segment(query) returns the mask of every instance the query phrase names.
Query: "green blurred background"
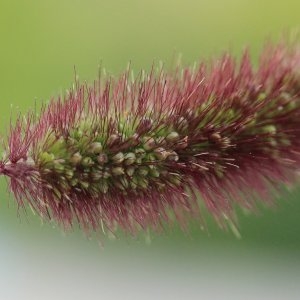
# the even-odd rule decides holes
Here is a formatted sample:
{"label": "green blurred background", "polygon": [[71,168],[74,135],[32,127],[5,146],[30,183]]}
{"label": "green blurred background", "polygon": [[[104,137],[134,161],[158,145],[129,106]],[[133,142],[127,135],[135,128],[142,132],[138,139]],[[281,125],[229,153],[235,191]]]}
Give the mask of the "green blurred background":
{"label": "green blurred background", "polygon": [[[119,239],[113,241],[104,236],[104,249],[98,245],[99,237],[95,234],[91,240],[77,230],[66,234],[51,224],[43,224],[31,211],[18,217],[14,200],[7,192],[5,178],[0,179],[0,242],[2,246],[0,261],[0,299],[184,299],[300,299],[300,265],[300,231],[299,220],[300,210],[300,189],[279,198],[275,209],[263,209],[259,215],[239,215],[241,239],[237,239],[231,232],[223,232],[209,219],[209,234],[200,230],[199,224],[191,223],[190,234],[184,234],[177,228],[161,235],[151,234],[151,242],[142,235],[135,239],[119,234]],[[198,0],[107,1],[93,0],[29,0],[25,1],[9,0],[0,0],[0,133],[5,136],[11,113],[24,112],[40,102],[62,93],[71,86],[74,78],[74,65],[81,80],[91,81],[96,78],[100,62],[110,74],[118,75],[130,61],[134,70],[149,69],[153,63],[162,61],[169,67],[175,57],[181,54],[184,66],[196,61],[217,56],[227,49],[238,56],[247,45],[251,50],[254,61],[267,38],[277,39],[283,31],[298,28],[300,24],[299,14],[300,2],[295,0],[278,1]]]}

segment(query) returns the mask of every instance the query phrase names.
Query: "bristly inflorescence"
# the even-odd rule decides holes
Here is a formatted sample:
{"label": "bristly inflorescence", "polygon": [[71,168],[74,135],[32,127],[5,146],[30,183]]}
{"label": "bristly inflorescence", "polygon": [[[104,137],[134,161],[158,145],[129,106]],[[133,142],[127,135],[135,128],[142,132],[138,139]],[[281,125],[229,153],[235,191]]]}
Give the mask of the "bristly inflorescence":
{"label": "bristly inflorescence", "polygon": [[210,64],[202,63],[195,69],[178,67],[175,72],[151,71],[147,74],[143,73],[131,80],[128,71],[116,79],[110,78],[99,79],[91,86],[77,82],[64,98],[53,99],[37,116],[30,112],[25,119],[21,116],[11,128],[6,147],[7,151],[0,165],[0,172],[10,178],[10,188],[21,208],[28,204],[44,218],[54,220],[68,228],[77,222],[86,230],[106,227],[113,232],[118,226],[131,233],[148,228],[159,229],[176,218],[183,227],[190,216],[199,218],[203,204],[222,226],[226,219],[232,219],[235,203],[253,211],[259,198],[262,202],[271,202],[273,193],[281,186],[295,184],[300,164],[300,50],[295,46],[278,45],[265,47],[257,68],[253,68],[247,50],[238,63],[229,54]]}

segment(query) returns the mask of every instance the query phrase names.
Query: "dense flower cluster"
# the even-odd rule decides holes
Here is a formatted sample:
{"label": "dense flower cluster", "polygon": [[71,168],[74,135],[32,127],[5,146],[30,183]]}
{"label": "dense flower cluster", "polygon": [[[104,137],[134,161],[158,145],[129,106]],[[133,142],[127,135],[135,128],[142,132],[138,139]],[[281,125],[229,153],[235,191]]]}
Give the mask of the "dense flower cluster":
{"label": "dense flower cluster", "polygon": [[253,68],[247,50],[238,63],[228,54],[210,64],[202,63],[195,69],[187,68],[168,73],[163,71],[142,73],[132,81],[127,71],[117,79],[107,78],[96,81],[90,86],[76,82],[75,87],[63,98],[55,99],[42,108],[38,117],[31,112],[25,119],[21,116],[11,128],[6,147],[6,154],[0,164],[0,172],[10,178],[10,188],[22,208],[28,204],[44,218],[53,219],[67,228],[77,222],[86,230],[104,227],[114,231],[118,226],[132,233],[150,227],[158,230],[176,218],[183,227],[190,216],[199,219],[203,203],[220,224],[233,217],[233,207],[236,203],[248,209],[255,209],[256,201],[270,202],[273,194],[282,184],[295,184],[300,164],[300,53],[297,47],[287,47],[280,45],[265,47],[257,69]]}

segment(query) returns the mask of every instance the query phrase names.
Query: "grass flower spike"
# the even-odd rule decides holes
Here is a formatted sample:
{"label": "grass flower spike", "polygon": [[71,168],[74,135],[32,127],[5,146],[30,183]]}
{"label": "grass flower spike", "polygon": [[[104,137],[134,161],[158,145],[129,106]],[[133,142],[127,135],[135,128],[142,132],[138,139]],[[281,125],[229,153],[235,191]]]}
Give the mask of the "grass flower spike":
{"label": "grass flower spike", "polygon": [[158,230],[176,219],[184,228],[189,217],[199,218],[204,204],[221,226],[226,226],[228,219],[234,221],[234,208],[235,204],[254,211],[258,202],[269,203],[281,186],[296,184],[300,163],[300,52],[297,46],[277,45],[264,48],[258,67],[253,68],[247,50],[238,62],[228,54],[211,63],[201,63],[196,69],[180,68],[173,72],[151,71],[147,74],[142,72],[133,81],[127,71],[118,78],[97,79],[92,86],[78,83],[63,98],[54,99],[37,114],[29,113],[25,118],[20,116],[10,130],[7,142],[4,146],[6,151],[0,165],[0,173],[10,178],[10,189],[15,196],[19,207],[31,206],[42,218],[52,220],[68,228],[78,223],[87,231],[105,227],[113,232],[119,227],[132,233],[150,228]]}

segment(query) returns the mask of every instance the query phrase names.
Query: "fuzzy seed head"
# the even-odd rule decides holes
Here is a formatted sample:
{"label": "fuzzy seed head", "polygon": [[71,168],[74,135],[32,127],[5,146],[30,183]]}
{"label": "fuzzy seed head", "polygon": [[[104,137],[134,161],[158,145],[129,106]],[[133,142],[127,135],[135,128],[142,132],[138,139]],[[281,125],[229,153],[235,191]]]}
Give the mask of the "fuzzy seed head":
{"label": "fuzzy seed head", "polygon": [[7,150],[0,164],[0,173],[10,178],[10,187],[20,207],[31,206],[42,218],[54,220],[68,229],[77,221],[86,231],[107,227],[111,232],[120,227],[134,234],[139,230],[150,227],[159,230],[164,222],[171,223],[175,217],[184,229],[189,217],[199,218],[204,205],[221,227],[235,221],[233,206],[237,204],[249,210],[254,210],[258,199],[266,203],[271,203],[273,193],[283,186],[297,183],[300,163],[300,51],[298,46],[279,45],[269,46],[262,52],[259,66],[254,69],[247,50],[239,63],[228,54],[211,64],[201,63],[197,69],[186,68],[182,70],[169,73],[151,71],[148,75],[131,80],[128,71],[116,79],[107,78],[90,86],[77,82],[63,100],[59,98],[42,107],[39,116],[29,113],[25,119],[20,117],[11,128],[8,140],[4,146]]}

